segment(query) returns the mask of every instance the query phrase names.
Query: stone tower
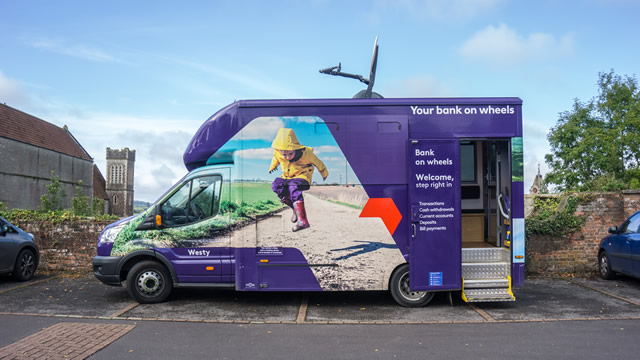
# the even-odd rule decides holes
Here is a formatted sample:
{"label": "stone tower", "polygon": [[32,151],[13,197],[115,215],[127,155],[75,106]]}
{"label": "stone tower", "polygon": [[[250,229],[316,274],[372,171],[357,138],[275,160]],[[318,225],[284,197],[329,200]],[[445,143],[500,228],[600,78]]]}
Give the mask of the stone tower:
{"label": "stone tower", "polygon": [[120,150],[108,148],[106,150],[106,191],[109,197],[109,213],[124,217],[133,215],[134,189],[134,172],[135,150],[130,150],[126,148]]}
{"label": "stone tower", "polygon": [[538,164],[538,172],[530,189],[530,194],[535,195],[537,195],[542,190],[543,186],[543,176],[541,175],[540,168],[540,164]]}

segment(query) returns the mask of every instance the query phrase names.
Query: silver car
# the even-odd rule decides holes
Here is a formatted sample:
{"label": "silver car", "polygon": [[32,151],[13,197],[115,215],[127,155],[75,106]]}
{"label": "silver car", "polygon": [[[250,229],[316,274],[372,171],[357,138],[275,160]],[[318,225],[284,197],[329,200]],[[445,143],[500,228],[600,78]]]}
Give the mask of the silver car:
{"label": "silver car", "polygon": [[0,274],[11,273],[16,280],[21,281],[26,281],[32,279],[39,264],[39,251],[32,234],[28,233],[13,225],[5,219],[0,216]]}

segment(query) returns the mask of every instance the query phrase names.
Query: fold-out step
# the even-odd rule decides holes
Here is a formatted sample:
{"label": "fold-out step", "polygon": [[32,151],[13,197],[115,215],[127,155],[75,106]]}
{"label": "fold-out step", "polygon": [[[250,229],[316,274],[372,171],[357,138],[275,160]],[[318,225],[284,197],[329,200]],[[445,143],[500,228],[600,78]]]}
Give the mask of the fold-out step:
{"label": "fold-out step", "polygon": [[483,302],[506,301],[515,301],[515,297],[509,288],[496,288],[492,289],[464,289],[462,293],[462,299],[466,302]]}

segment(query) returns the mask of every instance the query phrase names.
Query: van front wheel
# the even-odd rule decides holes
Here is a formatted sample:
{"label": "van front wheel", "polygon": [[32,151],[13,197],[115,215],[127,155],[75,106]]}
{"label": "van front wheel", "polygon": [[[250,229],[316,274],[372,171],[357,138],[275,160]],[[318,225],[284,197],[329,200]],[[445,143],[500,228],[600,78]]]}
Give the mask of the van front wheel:
{"label": "van front wheel", "polygon": [[168,297],[172,290],[173,285],[171,277],[167,269],[160,263],[153,261],[141,261],[133,266],[127,275],[126,284],[127,290],[132,298],[134,298],[137,302],[146,304],[163,302]]}
{"label": "van front wheel", "polygon": [[434,298],[434,292],[420,291],[412,291],[409,287],[409,264],[404,264],[395,270],[391,277],[389,286],[392,297],[399,305],[406,307],[421,307],[426,305]]}

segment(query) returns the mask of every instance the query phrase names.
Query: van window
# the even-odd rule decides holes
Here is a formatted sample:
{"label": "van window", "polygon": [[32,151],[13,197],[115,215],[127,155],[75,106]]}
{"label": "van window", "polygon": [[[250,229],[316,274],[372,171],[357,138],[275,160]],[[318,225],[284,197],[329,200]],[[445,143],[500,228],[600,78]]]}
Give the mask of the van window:
{"label": "van window", "polygon": [[220,175],[213,175],[196,178],[184,183],[172,196],[161,205],[163,224],[167,226],[175,226],[193,223],[216,215],[219,207],[222,178]]}
{"label": "van window", "polygon": [[471,142],[461,142],[460,147],[460,174],[462,183],[477,183],[476,172],[476,159],[475,144]]}

